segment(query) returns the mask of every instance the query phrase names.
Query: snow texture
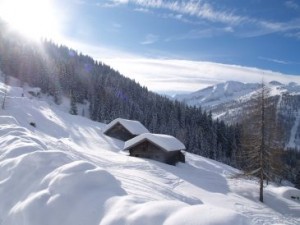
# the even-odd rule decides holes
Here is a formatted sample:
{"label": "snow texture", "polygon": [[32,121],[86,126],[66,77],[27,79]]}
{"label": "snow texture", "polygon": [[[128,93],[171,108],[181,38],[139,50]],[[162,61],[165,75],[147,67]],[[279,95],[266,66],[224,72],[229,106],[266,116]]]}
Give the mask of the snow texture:
{"label": "snow texture", "polygon": [[[278,187],[272,184],[267,186],[265,190],[265,204],[261,204],[258,200],[257,181],[231,178],[239,171],[229,166],[186,152],[186,163],[173,166],[150,160],[127,156],[122,150],[125,143],[103,135],[102,130],[106,125],[78,116],[73,116],[63,112],[54,104],[50,105],[42,99],[48,99],[44,96],[29,98],[26,93],[22,98],[23,89],[18,87],[9,87],[6,109],[0,112],[0,225],[55,225],[59,224],[68,225],[150,225],[154,224],[171,225],[199,225],[203,224],[218,225],[236,224],[251,225],[283,224],[290,225],[300,224],[300,201],[292,197],[299,196],[299,191],[292,187]],[[0,101],[2,96],[4,86],[0,81]],[[29,122],[35,122],[35,127],[31,126]]]}
{"label": "snow texture", "polygon": [[145,133],[136,137],[125,142],[124,149],[125,150],[127,150],[132,147],[146,140],[147,140],[160,147],[167,151],[172,151],[185,150],[185,148],[184,144],[174,137],[169,135],[159,134]]}
{"label": "snow texture", "polygon": [[116,119],[112,121],[104,128],[103,133],[104,133],[114,126],[118,123],[119,123],[132,134],[135,135],[137,135],[145,133],[149,133],[149,130],[144,127],[139,121],[130,120],[119,118]]}

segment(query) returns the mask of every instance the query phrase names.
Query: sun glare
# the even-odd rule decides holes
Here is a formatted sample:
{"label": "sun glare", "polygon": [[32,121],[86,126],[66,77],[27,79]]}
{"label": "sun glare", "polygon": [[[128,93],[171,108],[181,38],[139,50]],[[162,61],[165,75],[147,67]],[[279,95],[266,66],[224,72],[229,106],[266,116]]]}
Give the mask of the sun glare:
{"label": "sun glare", "polygon": [[20,32],[24,35],[30,38],[36,39],[44,38],[48,38],[55,39],[58,34],[58,30],[57,17],[54,7],[51,0],[0,0],[0,17],[13,27],[15,29]]}

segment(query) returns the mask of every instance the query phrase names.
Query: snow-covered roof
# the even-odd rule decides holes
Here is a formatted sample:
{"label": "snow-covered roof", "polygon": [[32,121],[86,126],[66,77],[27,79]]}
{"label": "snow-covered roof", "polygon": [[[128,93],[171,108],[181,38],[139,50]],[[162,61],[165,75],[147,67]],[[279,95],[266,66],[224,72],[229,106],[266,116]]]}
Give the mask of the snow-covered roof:
{"label": "snow-covered roof", "polygon": [[139,135],[145,133],[149,133],[149,130],[145,128],[143,124],[142,124],[138,121],[130,120],[119,118],[116,119],[112,121],[104,128],[103,133],[104,133],[114,126],[118,123],[119,123],[132,134],[135,135]]}
{"label": "snow-covered roof", "polygon": [[160,134],[144,133],[136,137],[125,142],[124,149],[125,150],[127,150],[132,147],[146,140],[147,140],[159,146],[165,150],[167,151],[171,151],[184,150],[185,148],[184,144],[176,138],[172,136],[168,135]]}

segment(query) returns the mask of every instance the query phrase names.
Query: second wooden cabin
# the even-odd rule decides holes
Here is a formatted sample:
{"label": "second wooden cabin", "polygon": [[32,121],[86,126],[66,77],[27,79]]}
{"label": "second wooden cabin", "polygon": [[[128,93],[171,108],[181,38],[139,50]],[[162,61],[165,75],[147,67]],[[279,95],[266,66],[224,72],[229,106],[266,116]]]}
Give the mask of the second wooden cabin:
{"label": "second wooden cabin", "polygon": [[185,162],[185,155],[180,151],[185,150],[184,144],[174,137],[169,135],[159,134],[144,133],[136,137],[125,142],[124,150],[128,150],[131,156],[153,159],[154,160],[169,164],[174,165],[178,162]]}

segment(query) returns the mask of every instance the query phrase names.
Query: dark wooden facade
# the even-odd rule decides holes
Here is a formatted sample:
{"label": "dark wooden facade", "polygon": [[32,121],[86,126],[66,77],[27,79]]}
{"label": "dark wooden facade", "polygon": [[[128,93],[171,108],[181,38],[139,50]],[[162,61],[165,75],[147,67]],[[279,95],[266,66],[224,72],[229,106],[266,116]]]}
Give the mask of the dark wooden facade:
{"label": "dark wooden facade", "polygon": [[117,123],[105,132],[106,135],[123,141],[126,141],[135,137],[137,136],[132,134],[125,128],[125,127],[118,122],[119,123]]}
{"label": "dark wooden facade", "polygon": [[167,151],[159,146],[147,140],[145,140],[140,143],[130,148],[129,147],[130,156],[145,158],[151,159],[165,163],[172,165],[174,165],[178,162],[185,162],[185,157],[183,153],[179,150],[173,151]]}

